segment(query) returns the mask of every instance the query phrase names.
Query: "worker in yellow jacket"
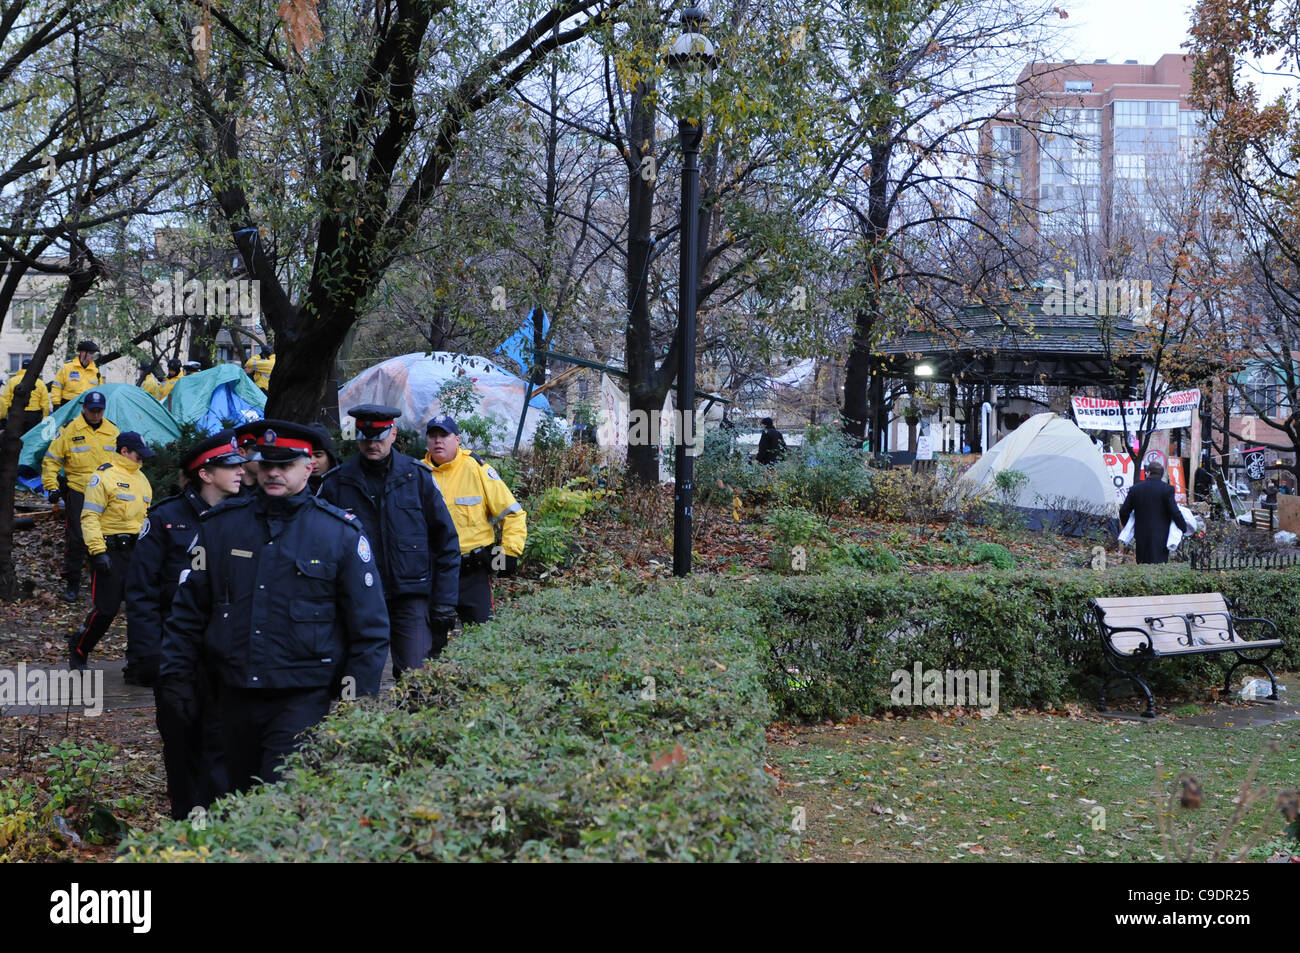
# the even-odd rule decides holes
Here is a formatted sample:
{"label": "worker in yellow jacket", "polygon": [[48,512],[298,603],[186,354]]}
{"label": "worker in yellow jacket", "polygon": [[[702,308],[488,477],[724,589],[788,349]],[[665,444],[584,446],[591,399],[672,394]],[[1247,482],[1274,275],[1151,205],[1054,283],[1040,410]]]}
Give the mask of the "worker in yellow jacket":
{"label": "worker in yellow jacket", "polygon": [[161,402],[165,402],[170,395],[175,385],[184,375],[181,362],[176,357],[168,360],[168,377],[160,383],[158,391],[154,396]]}
{"label": "worker in yellow jacket", "polygon": [[157,365],[153,362],[141,362],[137,367],[142,376],[137,386],[160,401],[161,382],[154,372]]}
{"label": "worker in yellow jacket", "polygon": [[[526,541],[526,513],[494,468],[470,451],[461,447],[458,425],[449,415],[431,418],[426,427],[428,453],[423,461],[434,470],[434,476],[458,532],[462,557],[457,612],[463,622],[483,622],[492,618],[490,576],[492,572],[509,575],[515,572]],[[503,527],[501,545],[496,545],[496,525]]]}
{"label": "worker in yellow jacket", "polygon": [[128,431],[117,435],[115,451],[109,461],[98,467],[89,482],[81,515],[81,526],[93,569],[92,597],[93,606],[80,632],[69,639],[69,663],[74,669],[85,669],[90,653],[110,627],[121,605],[131,555],[152,501],[152,489],[141,469],[142,460],[155,455],[137,432]]}
{"label": "worker in yellow jacket", "polygon": [[47,449],[42,465],[42,482],[51,503],[57,503],[63,494],[58,485],[60,469],[66,474],[64,589],[63,598],[72,603],[77,600],[82,569],[87,554],[81,530],[81,514],[86,488],[97,467],[108,461],[115,449],[119,431],[113,423],[105,418],[106,398],[101,391],[92,391],[83,398],[82,413],[63,427]]}
{"label": "worker in yellow jacket", "polygon": [[77,358],[67,362],[62,366],[56,375],[51,393],[53,408],[57,408],[103,383],[101,374],[94,361],[95,356],[100,350],[93,341],[84,340],[77,344]]}
{"label": "worker in yellow jacket", "polygon": [[[19,435],[24,434],[52,412],[51,402],[49,392],[44,382],[37,375],[19,426]],[[0,393],[0,427],[9,415],[15,393],[31,363],[31,359],[22,361],[22,371],[14,373],[9,379]]]}
{"label": "worker in yellow jacket", "polygon": [[257,386],[265,392],[269,392],[269,381],[275,365],[275,353],[273,348],[267,344],[260,347],[260,358],[250,357],[243,368]]}

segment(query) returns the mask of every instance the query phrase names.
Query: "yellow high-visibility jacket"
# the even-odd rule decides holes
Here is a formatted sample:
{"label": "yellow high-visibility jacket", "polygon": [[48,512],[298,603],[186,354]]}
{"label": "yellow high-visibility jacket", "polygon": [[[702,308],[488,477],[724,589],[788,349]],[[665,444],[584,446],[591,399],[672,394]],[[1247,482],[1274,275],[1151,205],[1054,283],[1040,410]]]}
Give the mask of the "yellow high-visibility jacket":
{"label": "yellow high-visibility jacket", "polygon": [[274,369],[276,358],[275,354],[267,358],[253,357],[248,360],[243,367],[245,371],[259,388],[265,391],[269,389],[269,379]]}
{"label": "yellow high-visibility jacket", "polygon": [[163,399],[161,392],[162,384],[153,373],[148,373],[139,386],[146,392],[160,401]]}
{"label": "yellow high-visibility jacket", "polygon": [[120,430],[105,417],[98,429],[91,428],[83,414],[79,414],[61,430],[47,449],[42,465],[42,484],[47,491],[57,489],[57,476],[61,469],[65,471],[69,488],[84,493],[92,474],[116,452],[116,441]]}
{"label": "yellow high-visibility jacket", "polygon": [[[52,412],[51,402],[49,392],[43,380],[38,377],[35,381],[26,409],[28,411],[42,411],[42,419]],[[8,414],[17,388],[26,372],[19,371],[12,375],[0,393],[0,420],[4,419]]]}
{"label": "yellow high-visibility jacket", "polygon": [[459,535],[462,554],[495,543],[495,524],[502,522],[502,547],[507,556],[522,556],[527,536],[526,513],[493,467],[480,461],[467,449],[461,448],[457,456],[445,464],[437,465],[429,453],[423,462],[433,469],[435,480],[443,496]]}
{"label": "yellow high-visibility jacket", "polygon": [[103,382],[99,369],[93,361],[83,368],[79,359],[75,358],[63,365],[56,375],[51,393],[53,405],[56,408],[69,401],[74,400],[77,396],[98,386]]}
{"label": "yellow high-visibility jacket", "polygon": [[89,481],[81,515],[82,534],[88,551],[92,556],[106,551],[105,536],[124,534],[138,535],[152,501],[152,491],[149,481],[140,470],[140,465],[114,451],[110,460],[97,468]]}
{"label": "yellow high-visibility jacket", "polygon": [[185,376],[182,371],[175,376],[170,376],[158,385],[158,391],[155,395],[160,402],[166,401],[175,385],[178,380]]}

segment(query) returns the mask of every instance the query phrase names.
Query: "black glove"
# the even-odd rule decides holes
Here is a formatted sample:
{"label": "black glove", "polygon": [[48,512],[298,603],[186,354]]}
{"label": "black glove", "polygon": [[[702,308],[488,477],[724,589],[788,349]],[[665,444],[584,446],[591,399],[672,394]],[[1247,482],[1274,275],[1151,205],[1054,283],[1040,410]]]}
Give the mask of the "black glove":
{"label": "black glove", "polygon": [[112,572],[112,561],[110,556],[106,552],[93,555],[90,559],[91,564],[96,573],[108,574]]}
{"label": "black glove", "polygon": [[518,570],[518,557],[507,555],[505,557],[505,566],[497,573],[501,576],[515,576]]}
{"label": "black glove", "polygon": [[434,605],[430,611],[430,627],[435,637],[435,641],[441,640],[445,642],[447,636],[454,626],[457,619],[456,606],[446,605]]}
{"label": "black glove", "polygon": [[47,497],[50,504],[56,506],[62,497],[60,490],[56,488],[48,491]]}
{"label": "black glove", "polygon": [[158,682],[155,687],[155,692],[159,715],[169,726],[173,726],[186,731],[198,718],[198,703],[192,686],[188,686],[174,680]]}

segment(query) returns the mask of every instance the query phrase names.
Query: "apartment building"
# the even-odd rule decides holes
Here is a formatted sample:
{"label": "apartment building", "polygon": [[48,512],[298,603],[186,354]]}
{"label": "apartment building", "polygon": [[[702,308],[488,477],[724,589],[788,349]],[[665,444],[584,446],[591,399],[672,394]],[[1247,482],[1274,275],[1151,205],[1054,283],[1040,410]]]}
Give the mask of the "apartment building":
{"label": "apartment building", "polygon": [[[991,122],[985,132],[984,152],[993,180],[1029,206],[1015,226],[1033,230],[1049,241],[1062,234],[1098,235],[1121,224],[1159,230],[1164,228],[1174,185],[1194,169],[1204,115],[1190,105],[1192,60],[1180,54],[1166,54],[1150,65],[1131,60],[1122,63],[1065,61],[1030,64],[1017,77],[1017,99],[1003,121]],[[1011,202],[990,200],[988,212],[996,218],[1010,214]]]}

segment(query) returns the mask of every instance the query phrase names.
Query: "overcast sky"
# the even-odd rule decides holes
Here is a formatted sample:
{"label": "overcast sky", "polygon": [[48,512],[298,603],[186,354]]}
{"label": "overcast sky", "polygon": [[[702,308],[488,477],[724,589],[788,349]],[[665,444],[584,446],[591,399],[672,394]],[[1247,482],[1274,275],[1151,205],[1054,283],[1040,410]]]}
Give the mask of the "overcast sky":
{"label": "overcast sky", "polygon": [[1181,47],[1188,38],[1188,27],[1193,0],[1066,0],[1059,5],[1069,13],[1065,43],[1075,59],[1088,62],[1104,58],[1113,63],[1121,63],[1127,59],[1135,59],[1144,64],[1154,63],[1162,54],[1186,52]]}

